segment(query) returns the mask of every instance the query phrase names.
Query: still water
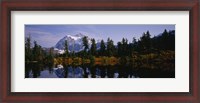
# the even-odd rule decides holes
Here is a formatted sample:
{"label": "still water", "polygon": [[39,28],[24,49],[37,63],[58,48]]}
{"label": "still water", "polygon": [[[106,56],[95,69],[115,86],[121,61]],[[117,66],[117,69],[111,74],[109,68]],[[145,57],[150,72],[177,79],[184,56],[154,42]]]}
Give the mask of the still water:
{"label": "still water", "polygon": [[134,64],[118,65],[108,65],[104,66],[100,65],[94,65],[90,64],[84,65],[78,65],[74,66],[70,65],[66,65],[66,66],[49,64],[44,66],[45,65],[34,63],[30,64],[26,64],[25,74],[25,78],[175,78],[175,66],[171,64],[166,64],[161,66],[157,65],[148,65],[146,68],[144,65],[140,66],[135,66]]}

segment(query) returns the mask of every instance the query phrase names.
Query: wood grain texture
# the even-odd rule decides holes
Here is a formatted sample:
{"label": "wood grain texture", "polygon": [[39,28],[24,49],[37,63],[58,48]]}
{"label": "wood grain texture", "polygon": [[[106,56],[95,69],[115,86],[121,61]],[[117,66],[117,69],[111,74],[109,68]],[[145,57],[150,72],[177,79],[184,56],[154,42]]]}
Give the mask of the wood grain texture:
{"label": "wood grain texture", "polygon": [[[1,98],[0,102],[82,102],[129,102],[142,102],[140,103],[149,102],[164,102],[168,102],[189,103],[187,102],[196,103],[200,103],[200,81],[199,58],[199,30],[200,26],[199,21],[199,0],[83,0],[66,0],[2,0],[1,3],[1,15],[0,38],[0,59],[0,74],[0,90]],[[38,10],[40,11],[53,10],[61,11],[65,10],[98,11],[103,10],[107,11],[109,10],[116,11],[120,10],[125,11],[143,11],[141,10],[150,11],[154,10],[157,11],[174,11],[178,10],[182,11],[186,10],[190,11],[190,93],[13,93],[10,91],[11,81],[11,76],[10,72],[12,63],[11,62],[11,36],[10,32],[11,28],[10,19],[10,12],[19,10],[31,11]]]}

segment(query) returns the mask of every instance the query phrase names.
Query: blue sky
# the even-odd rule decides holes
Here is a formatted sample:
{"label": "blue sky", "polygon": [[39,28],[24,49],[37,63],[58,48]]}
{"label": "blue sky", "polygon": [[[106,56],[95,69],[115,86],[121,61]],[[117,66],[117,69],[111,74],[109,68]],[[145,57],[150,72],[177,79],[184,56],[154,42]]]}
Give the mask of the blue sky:
{"label": "blue sky", "polygon": [[30,33],[32,41],[37,41],[37,43],[43,47],[50,47],[55,46],[57,42],[65,36],[68,35],[74,35],[80,33],[84,34],[92,38],[98,39],[102,39],[106,42],[108,37],[109,37],[114,41],[115,45],[117,42],[122,40],[122,38],[127,38],[129,42],[131,42],[133,37],[134,37],[137,39],[139,39],[142,35],[142,34],[148,30],[150,31],[151,37],[155,36],[163,32],[165,30],[163,29],[171,30],[175,30],[175,25],[128,25],[130,24],[122,25],[123,24],[117,25],[111,25],[105,24],[107,25],[25,25],[25,34],[26,38]]}

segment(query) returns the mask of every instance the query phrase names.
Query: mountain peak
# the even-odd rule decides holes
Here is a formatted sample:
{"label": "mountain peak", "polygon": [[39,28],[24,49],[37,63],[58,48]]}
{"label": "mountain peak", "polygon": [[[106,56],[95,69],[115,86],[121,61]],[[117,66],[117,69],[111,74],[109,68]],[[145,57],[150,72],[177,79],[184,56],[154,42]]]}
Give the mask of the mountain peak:
{"label": "mountain peak", "polygon": [[72,39],[76,41],[76,40],[81,39],[85,36],[86,36],[86,35],[80,33],[73,35],[69,35],[65,36],[65,38],[69,38]]}
{"label": "mountain peak", "polygon": [[82,37],[87,36],[81,33],[79,33],[74,35],[74,36],[78,37]]}
{"label": "mountain peak", "polygon": [[[87,36],[88,41],[89,45],[90,48],[91,44],[91,38],[86,35],[85,35],[81,33],[77,33],[79,34],[72,35],[68,35],[59,40],[55,46],[56,49],[60,50],[64,50],[65,48],[65,41],[69,42],[68,43],[68,46],[69,52],[76,51],[74,52],[78,52],[84,49],[82,42],[82,38],[85,36]],[[100,41],[101,40],[97,40],[96,42]]]}

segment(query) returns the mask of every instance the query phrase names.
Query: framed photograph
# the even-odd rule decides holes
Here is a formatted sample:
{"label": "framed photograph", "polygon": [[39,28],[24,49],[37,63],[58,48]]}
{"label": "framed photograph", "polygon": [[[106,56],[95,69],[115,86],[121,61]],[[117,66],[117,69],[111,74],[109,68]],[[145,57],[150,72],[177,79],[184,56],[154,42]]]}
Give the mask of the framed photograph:
{"label": "framed photograph", "polygon": [[135,102],[139,103],[158,102],[185,102],[200,103],[200,96],[199,53],[199,1],[197,0],[131,0],[85,0],[84,3],[80,0],[30,0],[26,1],[22,0],[1,1],[1,48],[0,52],[1,62],[1,72],[0,83],[1,102],[97,102]]}

